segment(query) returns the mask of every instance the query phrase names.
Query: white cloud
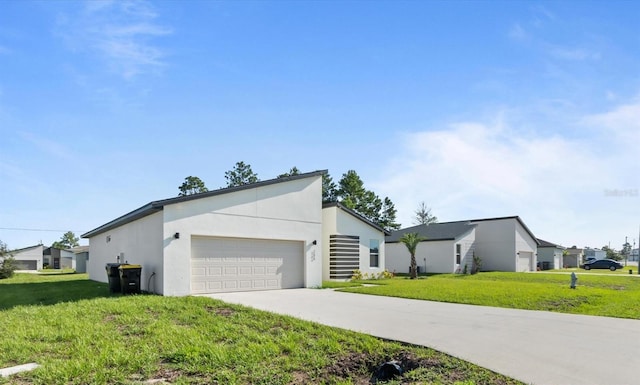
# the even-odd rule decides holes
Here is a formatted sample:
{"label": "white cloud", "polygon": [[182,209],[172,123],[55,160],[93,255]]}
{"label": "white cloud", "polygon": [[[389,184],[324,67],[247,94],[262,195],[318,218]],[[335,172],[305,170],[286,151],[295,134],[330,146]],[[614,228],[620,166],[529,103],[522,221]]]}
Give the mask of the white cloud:
{"label": "white cloud", "polygon": [[508,35],[511,39],[520,41],[525,40],[529,37],[528,33],[525,30],[519,23],[514,23],[516,24],[513,24],[508,33]]}
{"label": "white cloud", "polygon": [[156,38],[172,34],[172,29],[161,25],[156,22],[158,15],[149,3],[141,1],[91,1],[86,3],[84,9],[76,15],[60,15],[58,19],[59,32],[64,36],[71,49],[82,52],[87,51],[96,53],[105,60],[110,70],[127,79],[131,79],[142,73],[159,71],[165,64],[166,52],[152,41]]}
{"label": "white cloud", "polygon": [[[405,226],[412,225],[413,213],[419,202],[425,201],[442,221],[513,215],[520,215],[536,234],[553,242],[569,244],[602,246],[607,240],[616,241],[616,236],[624,237],[626,229],[640,216],[640,197],[629,194],[625,197],[607,196],[606,191],[632,191],[639,186],[627,178],[634,172],[637,177],[639,161],[637,151],[617,151],[622,140],[631,141],[636,148],[640,140],[640,103],[618,106],[607,113],[585,117],[578,123],[584,135],[579,137],[564,135],[562,130],[556,130],[554,135],[545,135],[530,130],[524,133],[500,118],[491,123],[474,122],[456,123],[442,129],[406,134],[397,148],[390,148],[390,152],[397,154],[382,170],[381,179],[372,185],[379,194],[391,197],[398,210],[398,219]],[[631,219],[622,214],[620,209],[627,206]]]}

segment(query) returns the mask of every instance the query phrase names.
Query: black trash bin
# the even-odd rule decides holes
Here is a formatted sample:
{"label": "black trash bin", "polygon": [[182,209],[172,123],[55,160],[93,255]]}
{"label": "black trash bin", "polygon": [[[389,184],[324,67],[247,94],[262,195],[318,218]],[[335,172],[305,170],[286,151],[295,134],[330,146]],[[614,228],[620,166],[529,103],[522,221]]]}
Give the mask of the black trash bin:
{"label": "black trash bin", "polygon": [[122,294],[140,294],[140,285],[141,271],[142,267],[139,265],[125,264],[119,266],[119,274],[120,278],[121,290]]}
{"label": "black trash bin", "polygon": [[[416,267],[416,274],[420,274],[420,267],[418,264]],[[409,267],[409,275],[411,272],[411,267]]]}
{"label": "black trash bin", "polygon": [[109,288],[109,292],[113,293],[121,291],[121,287],[119,269],[120,263],[107,263],[105,267],[108,278]]}
{"label": "black trash bin", "polygon": [[550,270],[550,262],[546,261],[543,261],[542,264],[542,270]]}

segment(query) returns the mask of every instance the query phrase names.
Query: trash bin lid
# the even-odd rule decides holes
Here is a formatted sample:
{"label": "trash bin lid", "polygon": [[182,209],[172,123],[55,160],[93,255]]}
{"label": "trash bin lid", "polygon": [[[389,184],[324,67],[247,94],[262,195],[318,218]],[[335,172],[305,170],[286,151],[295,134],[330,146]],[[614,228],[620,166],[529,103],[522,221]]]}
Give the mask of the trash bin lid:
{"label": "trash bin lid", "polygon": [[141,265],[133,264],[124,264],[119,266],[119,269],[141,269],[142,267]]}

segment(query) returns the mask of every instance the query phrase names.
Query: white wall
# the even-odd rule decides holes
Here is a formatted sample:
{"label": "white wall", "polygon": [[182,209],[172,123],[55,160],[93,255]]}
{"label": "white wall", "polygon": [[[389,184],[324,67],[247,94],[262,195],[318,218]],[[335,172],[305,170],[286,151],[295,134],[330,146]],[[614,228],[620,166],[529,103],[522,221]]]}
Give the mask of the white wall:
{"label": "white wall", "polygon": [[530,271],[536,271],[537,261],[536,255],[537,253],[537,244],[535,240],[525,229],[520,223],[520,222],[514,219],[515,227],[515,242],[516,252],[520,255],[526,255],[531,252],[531,258]]}
{"label": "white wall", "polygon": [[[454,248],[454,272],[464,273],[465,264],[467,268],[466,271],[470,274],[473,267],[473,256],[475,251],[476,243],[476,239],[475,228],[464,234],[455,241]],[[461,244],[461,263],[458,265],[455,264],[455,244]]]}
{"label": "white wall", "polygon": [[[416,262],[419,267],[420,274],[425,272],[425,262],[426,264],[426,273],[453,273],[455,270],[455,241],[450,240],[446,241],[424,241],[419,244],[416,249]],[[400,242],[386,243],[386,265],[388,270],[395,273],[409,273],[410,263],[411,258],[408,250],[404,243]]]}
{"label": "white wall", "polygon": [[475,254],[482,259],[482,271],[488,271],[492,270],[501,271],[517,271],[516,238],[516,219],[511,218],[498,220],[473,222],[477,224],[476,231],[476,245]]}
{"label": "white wall", "polygon": [[[107,282],[108,280],[105,269],[105,263],[116,263],[119,255],[123,255],[121,263],[127,262],[131,264],[138,264],[142,266],[141,283],[141,290],[149,291],[148,283],[150,275],[154,272],[156,273],[151,283],[152,292],[162,294],[163,273],[162,264],[162,223],[163,215],[161,211],[150,215],[116,228],[89,238],[90,256],[87,266],[87,270],[90,279],[101,282]],[[106,242],[108,236],[110,241]]]}
{"label": "white wall", "polygon": [[[323,280],[330,280],[329,264],[330,266],[329,235],[348,235],[359,236],[359,270],[364,274],[379,274],[385,270],[385,237],[384,233],[340,208],[336,206],[327,207],[322,210],[322,225],[323,257]],[[378,267],[370,267],[370,241],[374,239],[379,241],[379,263]]]}
{"label": "white wall", "polygon": [[37,270],[43,269],[43,257],[44,245],[38,245],[15,253],[11,253],[16,260],[36,260]]}
{"label": "white wall", "polygon": [[[164,252],[163,275],[168,278],[164,281],[163,294],[175,296],[188,295],[191,291],[190,284],[191,236],[210,236],[303,241],[305,246],[305,287],[316,287],[322,285],[322,193],[321,176],[312,178],[308,178],[273,184],[200,199],[165,205],[162,215],[164,227],[159,233],[162,238],[158,241]],[[180,239],[174,239],[174,233],[180,233]]]}

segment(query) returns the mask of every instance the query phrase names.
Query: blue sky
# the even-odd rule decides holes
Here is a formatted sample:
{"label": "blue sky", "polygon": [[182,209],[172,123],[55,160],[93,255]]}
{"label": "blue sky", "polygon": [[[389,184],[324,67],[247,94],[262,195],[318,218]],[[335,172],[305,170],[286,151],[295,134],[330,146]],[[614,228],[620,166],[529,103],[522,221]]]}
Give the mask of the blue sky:
{"label": "blue sky", "polygon": [[0,6],[0,239],[13,248],[56,241],[68,229],[79,235],[152,200],[174,197],[186,175],[199,176],[211,190],[225,185],[224,173],[240,160],[250,164],[261,179],[270,179],[294,166],[304,171],[327,169],[336,181],[349,169],[356,170],[370,190],[393,199],[402,225],[411,226],[414,209],[423,200],[441,221],[519,215],[538,237],[567,246],[621,246],[626,235],[637,244],[640,208],[640,2],[558,2],[494,1],[454,2],[295,1],[47,2],[7,1]]}

